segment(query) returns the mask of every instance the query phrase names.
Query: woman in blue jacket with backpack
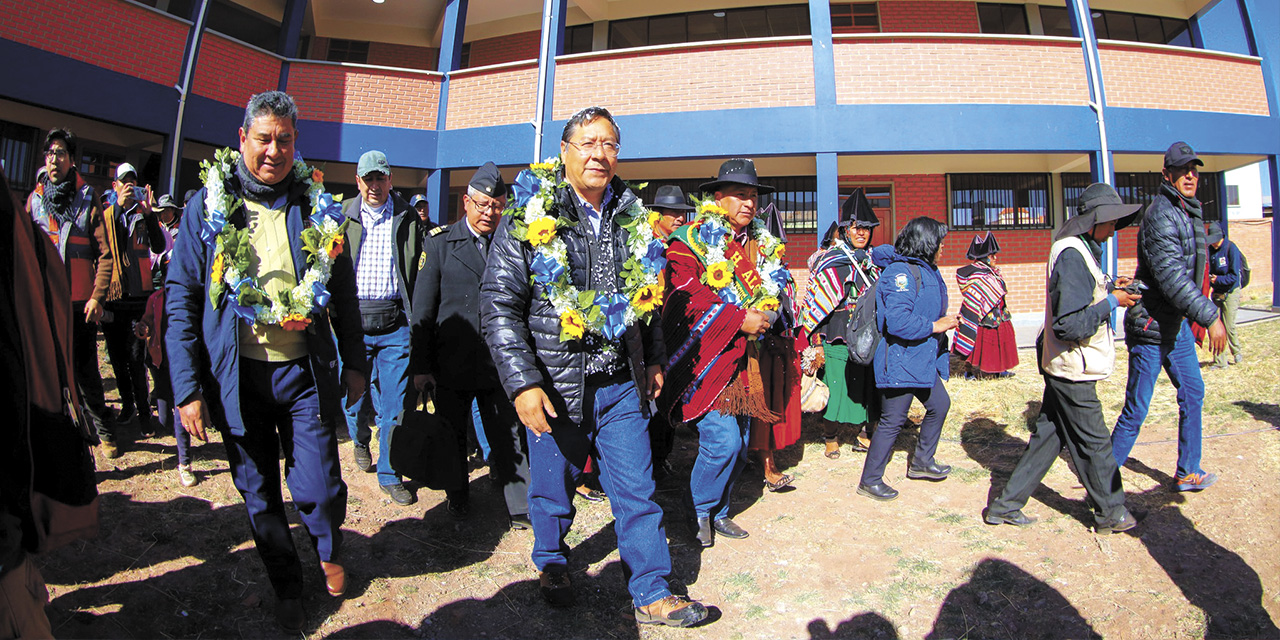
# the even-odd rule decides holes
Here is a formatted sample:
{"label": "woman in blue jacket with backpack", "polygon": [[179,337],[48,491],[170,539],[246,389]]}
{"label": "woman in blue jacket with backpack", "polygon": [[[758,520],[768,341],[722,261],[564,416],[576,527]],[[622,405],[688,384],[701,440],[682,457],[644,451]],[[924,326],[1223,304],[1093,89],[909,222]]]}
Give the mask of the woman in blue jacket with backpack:
{"label": "woman in blue jacket with backpack", "polygon": [[877,302],[877,322],[883,338],[877,346],[873,365],[876,384],[881,397],[881,419],[873,434],[857,493],[881,501],[894,500],[899,492],[883,482],[883,473],[892,455],[892,448],[905,421],[913,398],[919,398],[925,409],[918,444],[907,470],[907,478],[937,481],[945,480],[951,470],[950,466],[937,463],[934,457],[944,421],[950,406],[950,399],[943,382],[949,375],[949,351],[945,332],[958,326],[958,318],[945,316],[948,305],[946,284],[936,266],[936,260],[948,230],[945,224],[930,218],[918,217],[908,221],[895,242],[896,258],[881,274],[876,286]]}

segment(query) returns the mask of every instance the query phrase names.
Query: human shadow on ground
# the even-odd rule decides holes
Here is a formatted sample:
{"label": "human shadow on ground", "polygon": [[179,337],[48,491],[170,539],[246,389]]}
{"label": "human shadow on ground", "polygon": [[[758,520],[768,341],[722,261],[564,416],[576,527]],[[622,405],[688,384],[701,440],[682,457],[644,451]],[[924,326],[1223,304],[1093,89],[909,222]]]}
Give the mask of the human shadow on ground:
{"label": "human shadow on ground", "polygon": [[1275,428],[1280,429],[1280,405],[1272,403],[1258,403],[1241,400],[1233,401],[1233,404],[1243,409],[1255,420],[1265,422]]}
{"label": "human shadow on ground", "polygon": [[874,612],[866,612],[852,617],[841,622],[833,630],[825,619],[813,619],[808,623],[807,628],[810,640],[898,640],[900,636],[891,621]]}
{"label": "human shadow on ground", "polygon": [[1237,554],[1215,542],[1199,531],[1179,507],[1188,500],[1188,495],[1171,490],[1175,479],[1131,457],[1125,468],[1147,476],[1156,481],[1157,487],[1141,493],[1128,495],[1128,503],[1147,511],[1136,528],[1128,532],[1142,542],[1150,554],[1182,592],[1187,601],[1202,610],[1207,618],[1206,637],[1221,638],[1280,638],[1280,631],[1262,603],[1265,592],[1258,574]]}
{"label": "human shadow on ground", "polygon": [[1075,607],[1054,588],[1006,560],[987,558],[974,567],[968,581],[951,591],[944,600],[931,632],[925,636],[925,640],[942,640],[950,638],[1019,638],[1031,640],[1102,638]]}

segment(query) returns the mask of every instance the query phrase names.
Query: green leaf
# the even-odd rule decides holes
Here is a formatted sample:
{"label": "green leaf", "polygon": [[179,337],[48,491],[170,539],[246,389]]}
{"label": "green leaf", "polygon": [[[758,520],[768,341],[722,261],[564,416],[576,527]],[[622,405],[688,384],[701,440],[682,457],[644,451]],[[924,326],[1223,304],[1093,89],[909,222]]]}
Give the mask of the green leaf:
{"label": "green leaf", "polygon": [[598,307],[594,307],[595,292],[591,290],[579,292],[578,301],[578,306],[583,308],[592,307],[598,309]]}

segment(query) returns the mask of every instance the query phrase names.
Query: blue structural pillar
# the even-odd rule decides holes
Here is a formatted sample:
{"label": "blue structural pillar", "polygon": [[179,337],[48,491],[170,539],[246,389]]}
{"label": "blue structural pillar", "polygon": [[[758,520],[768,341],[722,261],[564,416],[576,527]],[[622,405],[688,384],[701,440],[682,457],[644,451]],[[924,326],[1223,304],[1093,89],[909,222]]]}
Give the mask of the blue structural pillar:
{"label": "blue structural pillar", "polygon": [[809,0],[809,11],[813,57],[816,104],[819,108],[836,105],[835,74],[833,44],[833,34],[830,13],[830,0]]}
{"label": "blue structural pillar", "polygon": [[[1092,181],[1114,185],[1113,157],[1110,150],[1105,121],[1105,95],[1096,35],[1093,31],[1091,13],[1088,0],[1067,0],[1066,4],[1074,35],[1081,39],[1085,74],[1090,97],[1090,107],[1094,110],[1098,126],[1098,149],[1089,153]],[[1103,270],[1113,276],[1118,272],[1118,246],[1114,237],[1104,244]]]}
{"label": "blue structural pillar", "polygon": [[[1267,170],[1273,205],[1273,212],[1280,195],[1280,154],[1275,146],[1280,146],[1280,67],[1274,57],[1280,55],[1280,31],[1274,27],[1280,23],[1280,4],[1272,0],[1237,0],[1247,36],[1254,54],[1260,58],[1268,101],[1272,133],[1269,138],[1274,150],[1267,155]],[[1271,245],[1273,296],[1272,309],[1280,308],[1280,288],[1273,285],[1280,280],[1280,231],[1273,216]]]}
{"label": "blue structural pillar", "polygon": [[287,90],[290,65],[289,59],[298,57],[298,49],[307,6],[308,0],[287,0],[284,11],[276,53],[286,58],[281,65],[278,83],[278,90],[283,91]]}
{"label": "blue structural pillar", "polygon": [[[816,154],[816,181],[817,233],[822,234],[833,223],[837,221],[839,213],[839,174],[837,153],[825,152]],[[822,238],[819,234],[818,242],[821,243]]]}
{"label": "blue structural pillar", "polygon": [[[539,58],[541,83],[539,90],[542,97],[541,111],[534,116],[540,121],[534,125],[542,133],[533,161],[539,161],[549,156],[559,154],[560,132],[551,127],[554,110],[554,92],[556,65],[556,57],[563,54],[567,7],[567,0],[547,0],[544,5],[544,17],[543,26],[546,30],[542,35],[542,47]],[[591,105],[576,105],[580,107],[586,107]]]}
{"label": "blue structural pillar", "polygon": [[162,156],[160,183],[165,186],[165,192],[180,198],[177,182],[182,154],[184,120],[185,122],[185,104],[190,92],[193,76],[204,31],[208,7],[212,0],[201,0],[194,4],[189,18],[193,24],[187,39],[180,74],[181,84],[175,87],[178,93],[179,107],[173,132],[168,136]]}
{"label": "blue structural pillar", "polygon": [[[460,67],[468,4],[467,0],[448,0],[444,10],[441,41],[437,70],[444,74],[440,87],[436,126],[438,134],[446,130],[448,96],[451,73]],[[437,169],[427,177],[426,194],[433,219],[440,224],[447,222],[449,201],[450,171],[446,169]],[[438,159],[434,166],[442,166]]]}

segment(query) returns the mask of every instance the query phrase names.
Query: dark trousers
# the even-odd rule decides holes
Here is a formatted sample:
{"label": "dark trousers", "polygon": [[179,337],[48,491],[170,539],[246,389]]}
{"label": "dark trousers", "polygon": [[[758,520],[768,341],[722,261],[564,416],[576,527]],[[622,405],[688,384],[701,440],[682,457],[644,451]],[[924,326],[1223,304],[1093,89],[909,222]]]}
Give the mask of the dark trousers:
{"label": "dark trousers", "polygon": [[656,468],[666,461],[672,451],[674,442],[674,427],[667,417],[658,412],[654,412],[649,422],[649,434],[652,453],[653,466]]}
{"label": "dark trousers", "polygon": [[921,467],[931,464],[939,442],[942,426],[950,407],[949,395],[941,378],[935,375],[933,388],[895,389],[881,389],[880,420],[872,435],[860,482],[865,485],[873,485],[882,482],[885,469],[892,456],[892,450],[902,427],[905,423],[913,398],[919,398],[925,410],[925,415],[920,427],[918,443],[910,463],[914,466]]}
{"label": "dark trousers", "polygon": [[529,514],[528,501],[529,462],[526,429],[520,421],[514,407],[501,388],[474,390],[460,390],[437,386],[435,401],[437,410],[448,425],[456,430],[462,472],[461,489],[447,492],[448,498],[465,502],[469,495],[467,472],[467,429],[472,423],[471,416],[473,400],[478,408],[483,431],[490,447],[488,462],[491,471],[502,487],[509,516]]}
{"label": "dark trousers", "polygon": [[191,465],[190,444],[190,435],[182,425],[177,406],[174,402],[167,357],[160,367],[155,367],[148,362],[147,366],[150,371],[153,382],[153,388],[152,397],[155,403],[157,418],[162,428],[159,433],[172,431],[175,437],[179,465]]}
{"label": "dark trousers", "polygon": [[1125,498],[1119,470],[1113,457],[1109,431],[1104,421],[1095,381],[1077,382],[1044,375],[1045,385],[1041,411],[1035,423],[1027,446],[999,498],[989,505],[989,514],[1006,515],[1022,508],[1065,446],[1071,456],[1076,473],[1086,490],[1098,523],[1118,521],[1123,515]]}
{"label": "dark trousers", "polygon": [[100,439],[108,441],[115,441],[114,428],[103,420],[106,410],[103,382],[98,366],[97,336],[98,324],[85,321],[85,302],[73,303],[73,317],[72,356],[75,379],[87,416],[91,420]]}
{"label": "dark trousers", "polygon": [[279,456],[282,447],[285,459],[285,479],[302,521],[322,561],[332,562],[338,559],[342,540],[340,527],[346,516],[347,487],[341,478],[337,442],[333,423],[327,424],[320,418],[320,407],[314,378],[307,357],[287,362],[264,362],[241,358],[240,363],[241,410],[245,429],[244,435],[224,435],[232,479],[245,501],[257,550],[266,567],[269,579],[279,599],[302,597],[302,568],[290,531],[281,492]]}
{"label": "dark trousers", "polygon": [[134,335],[133,324],[142,318],[146,299],[139,301],[130,299],[108,303],[107,307],[114,315],[114,320],[101,324],[107,353],[114,372],[121,401],[121,415],[137,415],[140,429],[143,433],[152,431],[150,406],[145,359],[145,344]]}

